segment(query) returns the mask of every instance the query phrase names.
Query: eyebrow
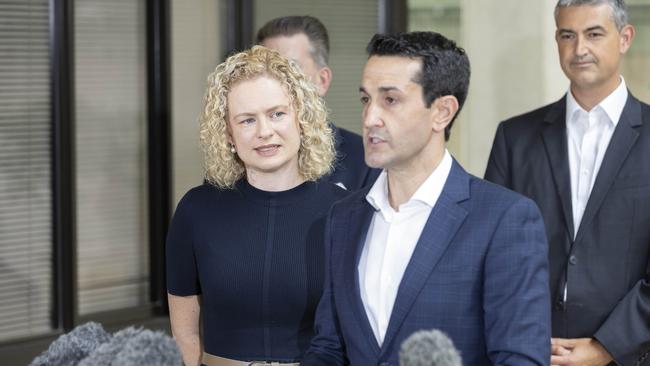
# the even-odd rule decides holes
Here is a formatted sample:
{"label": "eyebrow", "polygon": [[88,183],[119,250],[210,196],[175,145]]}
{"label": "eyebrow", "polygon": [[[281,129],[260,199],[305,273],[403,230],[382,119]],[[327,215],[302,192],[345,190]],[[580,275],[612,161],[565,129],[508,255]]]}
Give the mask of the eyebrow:
{"label": "eyebrow", "polygon": [[[596,26],[592,26],[585,29],[583,32],[588,32],[596,30],[600,30],[601,31],[606,32],[606,30],[603,26],[597,25]],[[577,33],[573,30],[569,29],[559,29],[559,33],[570,33],[574,34]]]}
{"label": "eyebrow", "polygon": [[[393,86],[389,86],[385,87],[380,87],[378,88],[379,92],[381,92],[396,91],[400,92],[402,91],[398,88]],[[367,93],[366,89],[362,86],[359,87],[359,92],[366,93],[367,95]]]}
{"label": "eyebrow", "polygon": [[[289,105],[280,104],[271,107],[265,110],[265,113],[276,110],[281,109],[289,109]],[[234,119],[241,117],[248,116],[253,116],[257,114],[253,112],[243,112],[231,117]]]}
{"label": "eyebrow", "polygon": [[595,26],[593,26],[586,29],[585,32],[591,32],[589,31],[599,30],[605,32],[606,30],[603,26],[597,25]]}

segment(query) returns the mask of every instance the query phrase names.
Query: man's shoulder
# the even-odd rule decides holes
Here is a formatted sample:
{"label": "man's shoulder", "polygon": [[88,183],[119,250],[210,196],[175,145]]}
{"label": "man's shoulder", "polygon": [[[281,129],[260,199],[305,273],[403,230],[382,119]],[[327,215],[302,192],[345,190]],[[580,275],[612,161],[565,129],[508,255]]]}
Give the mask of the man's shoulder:
{"label": "man's shoulder", "polygon": [[509,130],[523,131],[530,130],[532,126],[540,125],[551,119],[564,116],[560,116],[559,114],[564,111],[564,96],[562,99],[535,109],[509,118],[501,122],[502,127]]}
{"label": "man's shoulder", "polygon": [[363,208],[372,208],[372,206],[367,202],[366,197],[372,185],[370,185],[355,191],[346,191],[347,193],[344,197],[336,201],[332,206],[330,212],[333,219],[338,218],[356,209]]}
{"label": "man's shoulder", "polygon": [[502,186],[472,175],[470,175],[470,196],[473,201],[487,207],[491,207],[491,210],[499,207],[506,210],[515,205],[531,205],[537,207],[535,203],[529,198],[517,192],[511,190]]}
{"label": "man's shoulder", "polygon": [[338,201],[347,197],[350,195],[350,191],[343,188],[339,185],[326,180],[320,180],[314,183],[318,192],[318,198],[322,200],[330,200],[334,202]]}
{"label": "man's shoulder", "polygon": [[335,205],[338,208],[344,207],[346,209],[352,206],[357,206],[367,204],[366,197],[372,185],[370,185],[357,190],[350,193],[345,197],[336,202]]}
{"label": "man's shoulder", "polygon": [[[641,111],[641,117],[644,123],[645,122],[650,122],[650,104],[647,103],[637,98],[633,95],[632,96],[631,91],[627,97],[631,99],[632,103],[636,102],[640,105]],[[626,105],[627,107],[627,102]]]}
{"label": "man's shoulder", "polygon": [[347,153],[356,153],[360,152],[363,153],[363,142],[362,138],[359,134],[337,126],[332,123],[331,122],[331,126],[334,132],[336,141],[337,148]]}

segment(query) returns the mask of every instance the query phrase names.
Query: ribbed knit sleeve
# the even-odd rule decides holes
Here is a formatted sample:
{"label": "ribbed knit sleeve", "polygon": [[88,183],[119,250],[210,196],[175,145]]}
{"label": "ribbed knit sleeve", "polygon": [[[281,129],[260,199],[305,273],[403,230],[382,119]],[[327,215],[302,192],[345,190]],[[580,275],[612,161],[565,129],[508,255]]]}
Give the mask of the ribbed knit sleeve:
{"label": "ribbed knit sleeve", "polygon": [[190,191],[179,203],[170,225],[166,242],[166,257],[167,289],[169,294],[180,296],[186,296],[201,294],[193,241],[193,237],[192,224],[189,218],[192,211],[192,191]]}

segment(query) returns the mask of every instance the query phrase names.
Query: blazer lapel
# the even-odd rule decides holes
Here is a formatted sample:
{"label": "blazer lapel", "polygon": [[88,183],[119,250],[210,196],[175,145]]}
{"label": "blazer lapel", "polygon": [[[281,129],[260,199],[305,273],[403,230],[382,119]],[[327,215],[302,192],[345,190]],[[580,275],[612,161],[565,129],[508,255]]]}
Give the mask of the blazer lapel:
{"label": "blazer lapel", "polygon": [[[565,116],[566,112],[566,96],[553,105],[547,114],[544,121],[548,124],[542,132],[543,141],[545,146],[555,185],[555,190],[559,197],[566,228],[569,238],[574,238],[574,228],[571,197],[570,174],[568,159],[568,153]],[[568,245],[565,249],[569,251]]]}
{"label": "blazer lapel", "polygon": [[380,349],[368,320],[361,298],[358,269],[358,265],[362,251],[374,212],[374,210],[370,204],[365,201],[365,193],[361,198],[357,205],[349,210],[346,238],[344,243],[348,243],[344,257],[345,262],[344,269],[344,275],[346,292],[346,296],[361,329],[362,335],[367,341],[374,353],[379,353]]}
{"label": "blazer lapel", "polygon": [[391,316],[382,347],[382,353],[387,352],[403,322],[425,284],[431,273],[443,255],[455,234],[467,216],[467,211],[456,203],[469,199],[469,175],[454,161],[449,175],[439,198],[432,210],[420,236],[400,284]]}
{"label": "blazer lapel", "polygon": [[640,102],[629,93],[628,98],[618,123],[608,146],[587,203],[576,238],[575,242],[578,242],[584,234],[585,229],[593,219],[596,214],[619,171],[634,144],[639,136],[639,132],[634,128],[642,124],[641,107]]}

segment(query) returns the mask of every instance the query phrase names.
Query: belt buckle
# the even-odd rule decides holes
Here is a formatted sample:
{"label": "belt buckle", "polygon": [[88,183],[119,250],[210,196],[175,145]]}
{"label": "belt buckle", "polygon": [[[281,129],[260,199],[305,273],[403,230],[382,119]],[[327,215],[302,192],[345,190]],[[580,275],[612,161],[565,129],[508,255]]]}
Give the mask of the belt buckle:
{"label": "belt buckle", "polygon": [[273,362],[265,361],[253,361],[249,363],[248,366],[268,365],[273,365]]}

